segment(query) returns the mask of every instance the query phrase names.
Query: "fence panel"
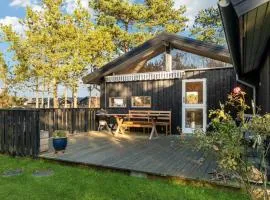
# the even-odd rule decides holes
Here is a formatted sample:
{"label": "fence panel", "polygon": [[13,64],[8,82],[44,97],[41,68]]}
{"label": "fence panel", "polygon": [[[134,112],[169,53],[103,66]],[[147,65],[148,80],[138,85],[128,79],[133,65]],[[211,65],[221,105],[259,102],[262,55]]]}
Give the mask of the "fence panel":
{"label": "fence panel", "polygon": [[96,119],[95,121],[96,110],[87,108],[70,108],[66,109],[33,109],[27,110],[21,109],[17,110],[9,109],[0,109],[0,153],[7,153],[12,155],[25,156],[31,156],[35,157],[39,154],[40,140],[40,130],[49,131],[51,137],[54,130],[66,130],[72,133],[77,132],[86,132],[96,130]]}
{"label": "fence panel", "polygon": [[49,131],[51,137],[53,131],[58,130],[65,130],[71,132],[69,133],[80,132],[85,132],[92,131],[96,130],[96,109],[86,108],[61,108],[57,109],[41,109],[39,110],[40,114],[40,129],[43,130]]}
{"label": "fence panel", "polygon": [[34,157],[38,155],[39,151],[40,139],[39,141],[40,136],[39,119],[39,111],[35,110],[0,110],[0,153],[7,153],[11,155],[26,156],[32,156]]}

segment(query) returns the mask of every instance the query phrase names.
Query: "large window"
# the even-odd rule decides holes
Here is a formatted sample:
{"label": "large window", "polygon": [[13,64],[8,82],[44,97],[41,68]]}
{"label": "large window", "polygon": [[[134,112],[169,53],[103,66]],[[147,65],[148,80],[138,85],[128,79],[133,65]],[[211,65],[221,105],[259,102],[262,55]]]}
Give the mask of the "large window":
{"label": "large window", "polygon": [[145,61],[138,64],[137,65],[135,68],[137,68],[140,70],[137,72],[142,73],[149,72],[164,71],[165,69],[165,55],[166,54],[162,53],[158,55]]}
{"label": "large window", "polygon": [[89,100],[89,108],[100,108],[100,97],[90,97]]}
{"label": "large window", "polygon": [[233,65],[219,61],[209,58],[201,56],[187,52],[179,50],[180,49],[174,49],[171,51],[172,59],[172,69],[175,70],[193,69],[208,68],[228,67],[230,67]]}
{"label": "large window", "polygon": [[114,108],[122,108],[126,107],[126,98],[122,97],[109,97],[109,107]]}
{"label": "large window", "polygon": [[151,96],[132,96],[131,101],[131,107],[138,108],[151,108]]}

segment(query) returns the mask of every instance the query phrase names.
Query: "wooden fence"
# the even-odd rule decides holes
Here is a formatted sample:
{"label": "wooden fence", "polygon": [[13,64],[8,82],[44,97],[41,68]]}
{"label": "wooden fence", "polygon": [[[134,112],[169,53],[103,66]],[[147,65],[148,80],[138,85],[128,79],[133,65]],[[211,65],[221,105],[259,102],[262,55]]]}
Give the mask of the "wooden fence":
{"label": "wooden fence", "polygon": [[41,109],[39,110],[40,122],[40,130],[45,130],[50,132],[50,136],[51,136],[53,131],[56,130],[66,130],[70,132],[70,133],[79,132],[86,132],[96,130],[96,111],[95,109],[83,108],[65,108],[67,109],[61,108],[63,109]]}
{"label": "wooden fence", "polygon": [[27,156],[31,156],[35,157],[39,154],[40,138],[40,130],[44,130],[49,131],[51,137],[54,130],[66,130],[71,133],[78,132],[86,132],[96,130],[96,110],[87,108],[79,108],[77,109],[71,108],[69,109],[39,109],[23,110],[25,109],[17,110],[8,110],[0,109],[0,153],[7,153],[12,155]]}
{"label": "wooden fence", "polygon": [[7,153],[12,155],[27,156],[32,156],[34,157],[38,155],[39,151],[40,140],[39,117],[39,112],[35,110],[0,110],[0,153]]}

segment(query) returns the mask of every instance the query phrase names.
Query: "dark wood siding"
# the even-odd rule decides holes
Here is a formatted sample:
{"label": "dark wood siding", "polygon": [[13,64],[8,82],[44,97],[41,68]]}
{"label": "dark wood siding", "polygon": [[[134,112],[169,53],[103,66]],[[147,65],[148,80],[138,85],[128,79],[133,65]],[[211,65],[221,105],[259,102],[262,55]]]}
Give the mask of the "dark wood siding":
{"label": "dark wood siding", "polygon": [[[105,83],[102,83],[101,90],[101,107],[107,109],[111,113],[128,113],[128,110],[137,108],[131,108],[131,96],[151,96],[152,106],[150,109],[155,110],[172,110],[172,127],[173,133],[176,133],[176,127],[179,126],[181,127],[182,109],[182,79],[175,79],[173,80],[164,80],[146,81],[124,82],[110,83],[106,83],[106,96],[105,93]],[[228,94],[236,84],[236,78],[233,68],[227,68],[225,69],[216,69],[206,70],[186,71],[184,79],[197,79],[206,78],[207,82],[207,107],[208,111],[219,107],[219,102],[225,102]],[[109,108],[109,97],[119,97],[121,96],[127,98],[127,108]],[[106,97],[106,102],[107,108],[105,105],[105,95]],[[142,109],[141,107],[136,109]]]}
{"label": "dark wood siding", "polygon": [[262,68],[260,72],[260,82],[258,88],[258,106],[262,107],[261,108],[261,112],[264,113],[270,113],[270,50],[268,50],[268,54]]}

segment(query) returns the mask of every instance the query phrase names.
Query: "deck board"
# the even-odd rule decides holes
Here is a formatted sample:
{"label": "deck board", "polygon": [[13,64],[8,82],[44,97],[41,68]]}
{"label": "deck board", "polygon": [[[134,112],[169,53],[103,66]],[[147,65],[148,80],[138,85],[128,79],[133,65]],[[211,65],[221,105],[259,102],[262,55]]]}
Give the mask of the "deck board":
{"label": "deck board", "polygon": [[197,151],[194,148],[193,139],[190,138],[183,141],[179,136],[161,136],[152,140],[148,140],[148,136],[129,135],[119,136],[115,137],[107,133],[96,132],[92,132],[87,135],[70,136],[67,148],[64,154],[55,154],[52,148],[47,152],[41,154],[40,157],[47,159],[51,159],[76,163],[81,163],[92,166],[99,166],[116,169],[120,169],[147,173],[161,176],[178,177],[190,179],[210,180],[212,176],[207,173],[216,168],[216,163],[214,157],[209,154],[205,156],[205,152]]}

